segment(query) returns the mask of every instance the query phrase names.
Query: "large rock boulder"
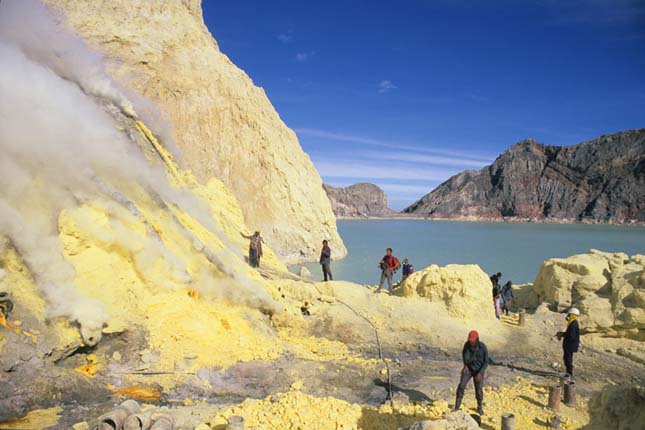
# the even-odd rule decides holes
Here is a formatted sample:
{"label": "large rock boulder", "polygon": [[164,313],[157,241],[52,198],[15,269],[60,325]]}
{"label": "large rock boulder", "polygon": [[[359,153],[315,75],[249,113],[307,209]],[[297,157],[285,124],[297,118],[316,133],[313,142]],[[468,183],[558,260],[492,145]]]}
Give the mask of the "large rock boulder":
{"label": "large rock boulder", "polygon": [[478,171],[466,171],[450,178],[428,194],[403,211],[408,213],[439,218],[459,218],[500,220],[506,218],[525,220],[544,220],[626,223],[637,221],[645,223],[645,128],[601,136],[593,140],[566,147],[544,145],[532,139],[522,141],[514,145],[499,156],[494,163]]}
{"label": "large rock boulder", "polygon": [[645,423],[645,387],[638,385],[633,384],[629,385],[608,385],[603,388],[602,391],[594,396],[589,403],[590,419],[589,430],[603,430],[607,429],[624,430],[642,430]]}
{"label": "large rock boulder", "polygon": [[451,316],[460,318],[471,317],[485,319],[494,318],[494,309],[491,292],[491,283],[487,274],[477,265],[460,265],[453,264],[443,267],[432,265],[409,276],[394,293],[405,296],[417,296],[443,305]]}
{"label": "large rock boulder", "polygon": [[623,253],[606,253],[591,249],[587,254],[576,255],[566,258],[554,258],[544,262],[536,278],[529,296],[529,304],[535,306],[544,301],[561,310],[573,306],[578,307],[581,312],[581,329],[587,333],[599,332],[609,336],[627,337],[645,341],[645,256],[637,255],[630,257]]}
{"label": "large rock boulder", "polygon": [[106,57],[108,71],[118,81],[155,102],[171,124],[170,133],[181,151],[185,167],[192,169],[199,180],[205,183],[212,177],[220,178],[238,199],[249,228],[261,230],[267,243],[288,262],[315,258],[321,239],[333,240],[335,255],[339,259],[347,253],[336,229],[335,219],[328,199],[322,188],[322,181],[309,158],[300,147],[295,133],[286,126],[272,106],[263,89],[255,86],[250,78],[224,55],[204,24],[200,0],[183,1],[150,0],[142,2],[119,0],[107,2],[80,2],[73,0],[45,0],[47,4],[61,12],[67,25]]}
{"label": "large rock boulder", "polygon": [[376,185],[368,183],[358,183],[341,189],[325,184],[323,186],[331,202],[334,214],[339,217],[366,217],[373,216],[377,217],[390,216],[396,213],[388,207],[388,201],[384,191]]}

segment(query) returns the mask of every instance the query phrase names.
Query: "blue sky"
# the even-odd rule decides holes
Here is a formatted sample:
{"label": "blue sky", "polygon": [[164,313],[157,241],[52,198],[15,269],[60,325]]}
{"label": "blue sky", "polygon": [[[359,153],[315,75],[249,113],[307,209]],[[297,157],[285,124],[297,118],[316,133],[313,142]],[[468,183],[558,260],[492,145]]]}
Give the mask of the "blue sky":
{"label": "blue sky", "polygon": [[289,1],[204,0],[204,20],[223,51],[265,91],[286,124],[297,132],[300,142],[327,183],[343,186],[362,181],[374,182],[386,190],[393,208],[402,209],[454,174],[466,169],[477,169],[493,161],[498,154],[517,141],[531,137],[547,144],[568,145],[620,130],[645,127],[645,1],[611,0],[516,0]]}

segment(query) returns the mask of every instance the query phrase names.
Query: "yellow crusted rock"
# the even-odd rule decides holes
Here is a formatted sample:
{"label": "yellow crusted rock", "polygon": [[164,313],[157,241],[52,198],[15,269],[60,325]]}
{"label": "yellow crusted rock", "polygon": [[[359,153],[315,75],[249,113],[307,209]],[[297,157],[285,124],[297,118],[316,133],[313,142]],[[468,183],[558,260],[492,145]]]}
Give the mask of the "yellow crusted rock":
{"label": "yellow crusted rock", "polygon": [[6,429],[7,430],[28,430],[49,428],[58,424],[62,410],[61,406],[52,408],[35,410],[28,413],[25,417],[8,421],[0,422],[0,430]]}

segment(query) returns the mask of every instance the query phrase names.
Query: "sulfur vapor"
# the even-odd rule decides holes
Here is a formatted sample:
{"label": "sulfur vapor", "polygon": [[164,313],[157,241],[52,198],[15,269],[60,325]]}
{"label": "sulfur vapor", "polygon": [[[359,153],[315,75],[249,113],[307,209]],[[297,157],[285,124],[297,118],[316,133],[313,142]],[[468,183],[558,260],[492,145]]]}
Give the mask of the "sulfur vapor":
{"label": "sulfur vapor", "polygon": [[[85,295],[75,282],[76,274],[73,266],[65,259],[59,237],[58,220],[62,210],[77,208],[85,202],[101,199],[112,217],[112,234],[95,232],[96,236],[116,244],[132,253],[135,262],[142,271],[154,260],[161,259],[171,268],[174,280],[163,286],[170,288],[197,282],[214,297],[265,309],[276,309],[277,305],[265,291],[239,268],[241,250],[229,244],[204,204],[187,190],[169,183],[162,164],[149,161],[132,136],[139,134],[133,122],[139,110],[159,124],[158,108],[140,96],[129,96],[106,73],[102,57],[90,49],[79,39],[62,29],[59,18],[36,0],[2,0],[0,4],[0,156],[0,237],[5,237],[23,258],[48,304],[48,317],[64,317],[79,324],[84,343],[92,345],[97,343],[109,316],[101,303]],[[152,228],[143,246],[128,240],[127,231],[118,218],[130,217],[143,218],[129,194],[133,183],[147,191],[167,210],[183,211],[226,244],[225,250],[214,250],[207,244],[199,242],[189,228],[176,219],[187,238],[195,243],[195,249],[208,255],[210,261],[226,275],[225,279],[214,279],[208,271],[191,277],[183,260],[168,249]],[[169,136],[168,126],[160,125],[160,135]],[[174,146],[169,137],[163,145]],[[88,224],[86,230],[96,228]]]}

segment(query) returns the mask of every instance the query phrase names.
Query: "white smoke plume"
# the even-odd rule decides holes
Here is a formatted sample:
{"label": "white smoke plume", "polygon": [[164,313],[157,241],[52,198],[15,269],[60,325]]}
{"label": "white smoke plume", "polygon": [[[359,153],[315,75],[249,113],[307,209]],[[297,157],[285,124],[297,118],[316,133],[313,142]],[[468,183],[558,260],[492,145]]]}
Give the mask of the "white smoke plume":
{"label": "white smoke plume", "polygon": [[2,12],[0,16],[0,39],[17,46],[28,57],[52,69],[58,76],[76,83],[87,93],[102,98],[110,100],[126,114],[132,117],[136,116],[134,108],[130,102],[114,82],[110,79],[105,71],[102,58],[99,54],[88,49],[81,39],[76,38],[64,31],[56,20],[60,21],[54,14],[38,1],[32,0],[4,0],[2,4]]}
{"label": "white smoke plume", "polygon": [[[137,183],[153,192],[164,201],[180,208],[227,243],[208,210],[194,195],[171,188],[161,167],[149,163],[139,148],[120,130],[105,106],[114,105],[125,115],[136,118],[135,108],[123,91],[106,74],[101,56],[91,50],[79,39],[66,33],[46,7],[34,0],[1,0],[0,5],[0,159],[0,236],[8,237],[24,258],[48,302],[49,316],[63,316],[80,323],[86,343],[97,343],[101,328],[108,318],[100,303],[85,296],[74,286],[75,270],[63,257],[58,237],[58,217],[62,209],[74,207],[99,195],[114,200],[115,206],[126,207],[132,212],[136,210],[116,184]],[[231,280],[206,282],[208,290],[217,291],[216,296],[264,309],[276,309],[276,304],[262,288],[238,268],[241,250],[232,247],[224,252],[203,251],[230,275]],[[138,264],[144,264],[161,255],[175,271],[178,282],[190,282],[182,261],[164,248],[161,241],[153,236],[143,249],[131,249]],[[136,109],[152,117],[159,113],[154,104],[137,95]],[[112,225],[115,233],[127,234],[116,220]],[[112,237],[114,241],[127,248],[128,239]],[[112,209],[111,214],[117,215],[118,209]]]}

